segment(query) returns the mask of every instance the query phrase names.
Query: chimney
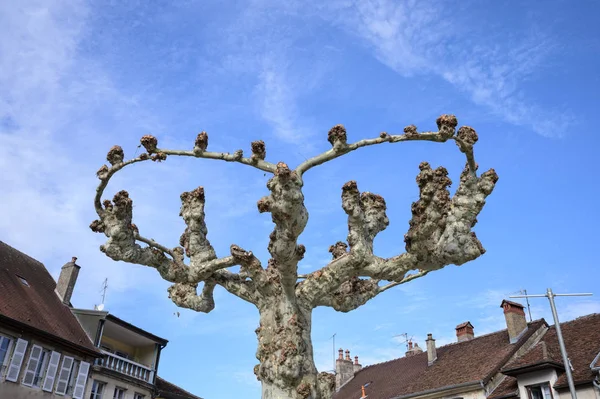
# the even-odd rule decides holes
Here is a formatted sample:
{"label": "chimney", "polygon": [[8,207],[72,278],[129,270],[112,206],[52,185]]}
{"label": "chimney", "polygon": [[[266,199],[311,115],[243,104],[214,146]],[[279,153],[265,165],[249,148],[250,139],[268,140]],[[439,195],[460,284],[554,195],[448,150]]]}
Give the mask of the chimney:
{"label": "chimney", "polygon": [[506,300],[502,300],[501,306],[504,312],[510,343],[516,343],[520,337],[527,329],[527,323],[525,314],[524,310],[524,306],[518,303]]}
{"label": "chimney", "polygon": [[435,361],[437,358],[436,348],[435,345],[435,339],[432,338],[432,334],[430,332],[427,336],[426,344],[427,348],[428,361],[428,365],[432,365]]}
{"label": "chimney", "polygon": [[56,291],[59,296],[64,304],[70,306],[70,302],[77,279],[80,268],[80,266],[75,264],[77,258],[73,256],[71,262],[66,263],[62,268],[56,287]]}
{"label": "chimney", "polygon": [[358,356],[355,356],[354,359],[353,370],[354,374],[361,370],[362,366],[360,365],[358,360]]}
{"label": "chimney", "polygon": [[423,352],[423,350],[419,347],[418,343],[414,343],[414,346],[411,340],[408,344],[408,349],[406,353],[405,352],[405,357],[408,357],[416,355]]}
{"label": "chimney", "polygon": [[462,342],[466,341],[471,340],[474,338],[474,328],[472,324],[468,321],[457,325],[456,328],[457,341]]}
{"label": "chimney", "polygon": [[344,359],[344,353],[343,349],[339,349],[338,354],[339,352],[338,358],[336,361],[336,389],[338,389],[347,382],[353,378],[356,366],[360,367],[360,365],[353,363],[350,357],[350,351],[348,350],[344,351],[346,355]]}

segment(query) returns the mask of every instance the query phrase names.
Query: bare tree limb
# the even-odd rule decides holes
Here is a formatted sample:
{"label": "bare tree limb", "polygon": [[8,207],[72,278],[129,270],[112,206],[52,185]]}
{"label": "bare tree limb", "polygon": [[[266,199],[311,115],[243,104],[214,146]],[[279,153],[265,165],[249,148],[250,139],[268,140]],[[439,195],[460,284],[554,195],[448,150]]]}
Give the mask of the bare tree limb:
{"label": "bare tree limb", "polygon": [[[444,142],[453,137],[457,123],[455,115],[442,115],[437,120],[438,132],[428,132],[418,133],[416,128],[413,124],[404,129],[405,134],[391,135],[383,131],[378,138],[364,139],[351,144],[346,144],[346,130],[342,125],[338,125],[331,129],[328,135],[328,139],[334,148],[311,158],[302,163],[296,168],[296,172],[301,176],[310,169],[326,162],[332,160],[359,148],[384,143],[394,143],[408,141],[423,141]],[[464,145],[464,140],[460,139],[460,144]],[[472,151],[466,155],[472,157]],[[465,152],[468,148],[465,144]]]}

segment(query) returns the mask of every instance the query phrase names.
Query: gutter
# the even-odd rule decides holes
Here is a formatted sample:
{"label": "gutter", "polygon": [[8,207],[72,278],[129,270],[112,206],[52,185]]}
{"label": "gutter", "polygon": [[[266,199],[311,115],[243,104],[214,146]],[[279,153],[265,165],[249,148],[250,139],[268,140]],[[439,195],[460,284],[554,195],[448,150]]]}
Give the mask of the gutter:
{"label": "gutter", "polygon": [[[50,333],[0,314],[0,321],[4,321],[6,324],[24,332],[29,332],[40,337],[68,348],[95,358],[100,358],[104,356],[101,352],[96,349],[91,349]],[[91,340],[87,341],[92,345]],[[86,337],[87,339],[87,334],[84,333]]]}
{"label": "gutter", "polygon": [[394,399],[405,399],[414,397],[418,397],[439,392],[453,389],[473,387],[479,387],[483,388],[484,385],[482,380],[473,381],[469,382],[446,386],[429,390],[398,396],[391,398]]}

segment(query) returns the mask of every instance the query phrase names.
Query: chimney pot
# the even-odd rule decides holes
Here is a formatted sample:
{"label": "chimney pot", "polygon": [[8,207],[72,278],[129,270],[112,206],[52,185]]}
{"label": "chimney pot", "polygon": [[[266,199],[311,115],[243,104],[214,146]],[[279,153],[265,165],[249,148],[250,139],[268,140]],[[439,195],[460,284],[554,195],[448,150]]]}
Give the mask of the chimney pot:
{"label": "chimney pot", "polygon": [[472,324],[468,321],[457,325],[456,328],[457,341],[462,342],[466,341],[471,340],[474,338],[474,328]]}
{"label": "chimney pot", "polygon": [[512,301],[502,300],[501,306],[503,309],[507,326],[507,329],[510,343],[514,343],[518,341],[523,332],[527,330],[527,323],[523,305]]}
{"label": "chimney pot", "polygon": [[77,257],[72,257],[72,258],[71,262],[74,263],[76,263],[77,259]]}
{"label": "chimney pot", "polygon": [[350,357],[350,350],[345,350],[346,355],[344,359],[343,353],[344,353],[343,349],[339,349],[339,357],[336,362],[336,373],[335,378],[336,390],[354,377],[354,374],[360,370],[361,366],[358,362],[358,356],[355,356],[354,363]]}

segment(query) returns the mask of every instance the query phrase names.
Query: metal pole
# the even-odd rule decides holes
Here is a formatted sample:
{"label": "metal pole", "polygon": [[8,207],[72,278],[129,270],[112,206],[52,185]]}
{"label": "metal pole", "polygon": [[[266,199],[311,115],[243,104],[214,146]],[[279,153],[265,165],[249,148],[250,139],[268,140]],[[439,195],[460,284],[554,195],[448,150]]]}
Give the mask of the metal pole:
{"label": "metal pole", "polygon": [[568,383],[572,399],[577,399],[577,396],[572,375],[571,368],[563,338],[559,320],[554,300],[555,295],[549,287],[547,290],[547,295],[553,315],[557,337],[559,344],[565,368]]}
{"label": "metal pole", "polygon": [[561,296],[591,296],[591,293],[556,294],[555,295],[549,287],[546,294],[528,295],[519,295],[509,296],[512,298],[546,297],[548,298],[553,316],[558,340],[565,368],[568,384],[572,399],[577,399],[577,396],[571,371],[571,367],[564,342],[556,308],[555,306],[554,297]]}

